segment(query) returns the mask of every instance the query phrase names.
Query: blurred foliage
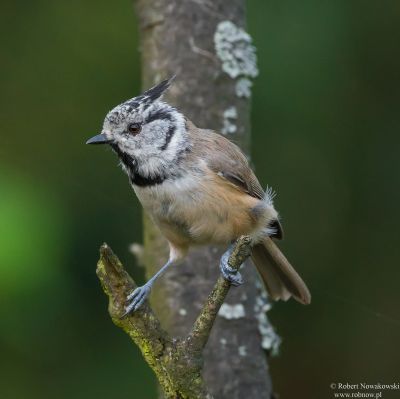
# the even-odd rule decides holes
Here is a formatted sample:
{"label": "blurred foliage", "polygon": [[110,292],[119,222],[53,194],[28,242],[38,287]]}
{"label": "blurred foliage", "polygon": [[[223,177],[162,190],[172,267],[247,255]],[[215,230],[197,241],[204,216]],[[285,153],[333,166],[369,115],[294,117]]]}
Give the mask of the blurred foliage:
{"label": "blurred foliage", "polygon": [[[276,389],[284,397],[330,397],[330,382],[394,382],[398,376],[398,343],[400,338],[398,229],[400,216],[398,110],[400,57],[398,52],[400,3],[395,1],[252,1],[248,2],[248,25],[258,50],[260,74],[253,89],[253,162],[262,185],[270,184],[278,191],[277,206],[282,214],[286,235],[283,249],[309,282],[314,298],[311,307],[301,307],[293,302],[277,304],[270,315],[284,340],[281,355],[270,362]],[[102,398],[113,392],[113,398],[156,398],[155,380],[134,346],[110,321],[106,313],[106,302],[94,273],[99,243],[108,240],[140,282],[144,275],[127,250],[129,243],[141,241],[141,209],[111,151],[84,146],[85,139],[98,132],[107,109],[140,91],[138,39],[131,1],[13,1],[2,1],[1,23],[2,45],[0,115],[0,308],[2,316],[0,324],[0,397],[9,399]]]}

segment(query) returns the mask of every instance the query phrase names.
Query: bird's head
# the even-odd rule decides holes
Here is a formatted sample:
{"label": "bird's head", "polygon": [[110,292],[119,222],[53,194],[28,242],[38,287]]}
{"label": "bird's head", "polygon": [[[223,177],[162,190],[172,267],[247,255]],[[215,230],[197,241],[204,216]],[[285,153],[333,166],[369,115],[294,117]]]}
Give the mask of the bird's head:
{"label": "bird's head", "polygon": [[132,168],[138,173],[145,177],[154,176],[161,173],[173,163],[181,151],[188,146],[185,119],[183,115],[174,108],[161,100],[162,95],[170,85],[173,77],[160,83],[138,96],[126,101],[112,109],[107,115],[104,121],[102,132],[88,140],[86,144],[109,144],[118,155],[125,170]]}

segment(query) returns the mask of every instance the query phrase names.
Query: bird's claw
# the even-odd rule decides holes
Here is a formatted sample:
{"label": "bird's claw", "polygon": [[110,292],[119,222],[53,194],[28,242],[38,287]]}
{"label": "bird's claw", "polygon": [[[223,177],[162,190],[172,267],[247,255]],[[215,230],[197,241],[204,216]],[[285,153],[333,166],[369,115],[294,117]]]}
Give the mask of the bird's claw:
{"label": "bird's claw", "polygon": [[151,290],[151,285],[145,284],[144,286],[138,287],[132,292],[127,296],[127,304],[125,307],[125,312],[123,316],[123,317],[129,314],[130,312],[138,310],[142,305],[149,295]]}
{"label": "bird's claw", "polygon": [[237,270],[232,268],[228,263],[229,258],[231,254],[232,250],[230,247],[222,256],[220,262],[220,269],[221,273],[225,279],[231,283],[231,285],[235,286],[239,286],[243,283],[243,279],[241,275]]}

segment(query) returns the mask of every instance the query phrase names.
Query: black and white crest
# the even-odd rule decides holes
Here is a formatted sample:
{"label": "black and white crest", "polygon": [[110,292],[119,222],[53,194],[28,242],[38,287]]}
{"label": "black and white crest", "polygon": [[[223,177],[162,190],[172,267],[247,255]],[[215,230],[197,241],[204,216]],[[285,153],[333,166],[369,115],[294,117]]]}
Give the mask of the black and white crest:
{"label": "black and white crest", "polygon": [[128,115],[135,111],[138,114],[143,114],[155,101],[159,100],[167,89],[168,89],[175,78],[175,75],[170,78],[165,80],[153,87],[147,90],[140,95],[126,101],[113,109],[106,117],[110,122],[114,124],[118,124],[122,121],[126,119]]}
{"label": "black and white crest", "polygon": [[166,90],[168,89],[175,78],[175,75],[168,79],[163,81],[157,85],[144,92],[142,95],[144,98],[145,103],[146,101],[153,102],[161,97]]}

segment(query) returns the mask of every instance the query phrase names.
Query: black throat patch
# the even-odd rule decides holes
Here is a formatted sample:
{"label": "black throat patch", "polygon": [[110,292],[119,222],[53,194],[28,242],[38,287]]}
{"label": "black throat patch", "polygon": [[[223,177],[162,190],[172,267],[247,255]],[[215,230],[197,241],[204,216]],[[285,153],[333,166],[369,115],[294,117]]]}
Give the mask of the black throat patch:
{"label": "black throat patch", "polygon": [[118,156],[121,162],[125,167],[127,171],[130,182],[135,185],[142,187],[148,187],[161,184],[166,180],[173,179],[179,177],[178,175],[169,173],[160,174],[152,176],[145,176],[140,173],[135,159],[129,155],[121,151],[118,145],[114,144],[109,144]]}

